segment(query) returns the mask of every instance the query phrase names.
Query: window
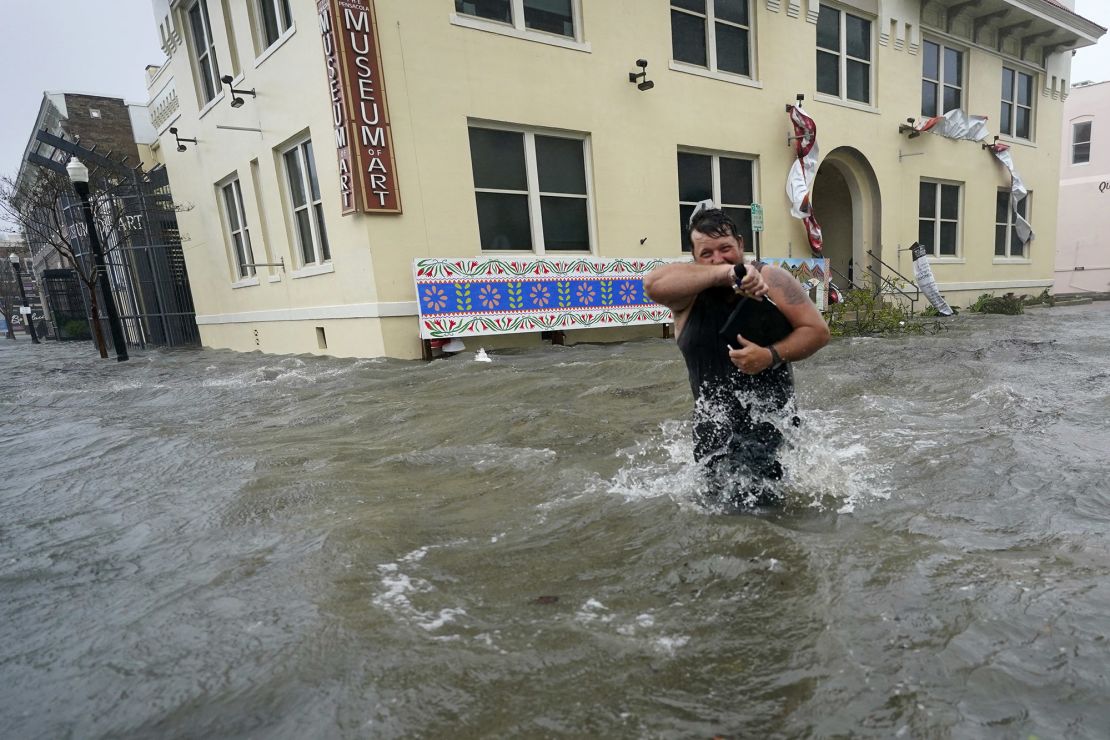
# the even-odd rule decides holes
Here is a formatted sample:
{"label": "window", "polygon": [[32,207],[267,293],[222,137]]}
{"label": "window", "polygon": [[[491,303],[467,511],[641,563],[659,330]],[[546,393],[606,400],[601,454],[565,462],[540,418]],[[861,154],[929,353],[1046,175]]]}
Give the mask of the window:
{"label": "window", "polygon": [[215,98],[220,89],[219,81],[220,77],[215,52],[206,0],[198,0],[187,10],[188,25],[192,36],[194,57],[194,70],[202,100],[202,104],[206,104]]}
{"label": "window", "polygon": [[960,185],[921,180],[920,185],[919,208],[919,231],[918,240],[926,249],[929,255],[942,257],[955,257],[958,253],[958,234],[960,203]]}
{"label": "window", "polygon": [[481,248],[485,250],[532,250],[539,254],[555,251],[591,251],[591,222],[586,167],[586,139],[470,126],[469,136]]}
{"label": "window", "polygon": [[751,226],[751,205],[754,199],[754,160],[715,154],[703,154],[679,151],[677,157],[679,189],[679,211],[682,251],[689,252],[692,247],[686,232],[689,219],[698,201],[711,199],[734,220],[744,240],[746,250],[754,250],[753,234]]}
{"label": "window", "polygon": [[519,30],[532,30],[564,36],[572,39],[576,38],[575,9],[576,0],[455,0],[455,9],[457,13],[510,25]]}
{"label": "window", "polygon": [[246,222],[240,180],[236,178],[227,184],[221,187],[225,220],[236,261],[239,279],[253,277],[256,273],[249,232]]}
{"label": "window", "polygon": [[940,44],[925,40],[922,47],[923,66],[922,77],[922,115],[928,117],[938,116],[953,110],[962,108],[963,92],[963,52],[949,48]]}
{"label": "window", "polygon": [[[995,256],[1009,258],[1027,258],[1025,247],[1017,235],[1015,212],[1011,205],[1011,190],[1002,190],[997,193],[996,208],[995,239]],[[1028,221],[1027,210],[1031,195],[1027,193],[1025,197],[1018,203],[1016,214]]]}
{"label": "window", "polygon": [[324,221],[322,204],[311,141],[307,140],[283,152],[290,201],[293,211],[293,226],[303,265],[320,264],[331,260],[330,250]]}
{"label": "window", "polygon": [[1003,67],[1001,99],[1000,133],[1017,138],[1031,139],[1033,75]]}
{"label": "window", "polygon": [[672,52],[674,60],[713,70],[751,77],[751,30],[749,0],[671,0],[671,24]]}
{"label": "window", "polygon": [[817,91],[842,99],[871,104],[871,61],[872,55],[871,24],[869,20],[841,11],[826,5],[820,5],[817,25]]}
{"label": "window", "polygon": [[279,40],[285,32],[291,28],[292,24],[289,0],[257,0],[259,24],[260,46],[262,50],[267,49]]}
{"label": "window", "polygon": [[1080,164],[1089,163],[1090,159],[1091,136],[1092,122],[1089,121],[1073,124],[1072,131],[1072,164]]}

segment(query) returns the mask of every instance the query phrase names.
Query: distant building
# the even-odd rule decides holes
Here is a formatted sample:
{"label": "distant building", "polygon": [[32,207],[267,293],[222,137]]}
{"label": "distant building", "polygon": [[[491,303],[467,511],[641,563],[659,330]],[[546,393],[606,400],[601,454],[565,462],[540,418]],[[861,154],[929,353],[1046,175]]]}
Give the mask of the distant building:
{"label": "distant building", "polygon": [[1110,233],[1102,216],[1110,206],[1110,81],[1093,83],[1081,83],[1073,86],[1064,106],[1060,159],[1060,198],[1056,253],[1056,272],[1052,292],[1056,294],[1091,292],[1110,292]]}
{"label": "distant building", "polygon": [[[25,330],[24,320],[20,315],[18,307],[21,303],[18,289],[9,256],[15,254],[21,259],[19,272],[28,304],[32,311],[36,330],[40,336],[46,336],[48,327],[44,314],[37,281],[30,271],[30,251],[24,239],[18,234],[0,232],[0,270],[3,274],[0,285],[7,288],[0,296],[0,301],[5,302],[4,313],[13,316],[17,333]],[[0,317],[0,333],[6,333],[6,327]]]}
{"label": "distant building", "polygon": [[[875,273],[913,275],[909,245],[924,242],[939,286],[951,304],[966,305],[983,293],[1036,293],[1053,284],[1062,105],[1070,87],[1071,50],[1093,44],[1106,30],[1074,13],[1071,0],[927,0],[463,0],[152,1],[168,61],[149,84],[151,107],[176,197],[197,207],[181,217],[203,344],[240,350],[407,357],[421,355],[413,258],[682,257],[681,222],[702,198],[712,198],[739,218],[749,246],[765,257],[809,257],[803,224],[790,216],[785,187],[794,155],[785,107],[804,95],[804,110],[816,120],[821,160],[812,195],[833,271],[865,284]],[[1009,173],[977,142],[915,134],[902,124],[954,110],[988,117],[989,132],[1007,145],[1030,194],[1021,207],[1037,234],[1032,243],[1012,242]],[[751,212],[761,204],[765,231],[752,229]],[[539,343],[539,332],[504,339],[517,344]],[[586,336],[620,338],[634,331],[615,329]]]}
{"label": "distant building", "polygon": [[[29,192],[48,169],[63,174],[65,165],[75,153],[113,183],[111,202],[101,203],[100,213],[109,219],[101,228],[102,246],[107,257],[108,273],[128,341],[133,344],[195,344],[197,337],[187,276],[166,174],[157,153],[158,139],[146,105],[127,103],[123,99],[77,92],[48,92],[44,94],[15,182],[16,190]],[[33,257],[33,271],[43,293],[52,336],[59,338],[86,338],[89,299],[74,270],[50,244],[29,233],[25,235]],[[69,240],[81,261],[91,261],[87,230],[74,193],[69,192],[55,204]],[[68,337],[67,326],[77,335]]]}

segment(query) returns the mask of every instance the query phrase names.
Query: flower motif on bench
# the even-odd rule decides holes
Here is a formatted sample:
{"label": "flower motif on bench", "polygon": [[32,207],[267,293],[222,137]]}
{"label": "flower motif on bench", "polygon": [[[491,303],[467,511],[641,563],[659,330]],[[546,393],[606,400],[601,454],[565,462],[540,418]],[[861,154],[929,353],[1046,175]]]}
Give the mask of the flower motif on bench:
{"label": "flower motif on bench", "polygon": [[491,309],[496,308],[500,300],[500,296],[499,292],[495,286],[491,284],[486,284],[479,290],[478,299],[480,304],[487,309]]}

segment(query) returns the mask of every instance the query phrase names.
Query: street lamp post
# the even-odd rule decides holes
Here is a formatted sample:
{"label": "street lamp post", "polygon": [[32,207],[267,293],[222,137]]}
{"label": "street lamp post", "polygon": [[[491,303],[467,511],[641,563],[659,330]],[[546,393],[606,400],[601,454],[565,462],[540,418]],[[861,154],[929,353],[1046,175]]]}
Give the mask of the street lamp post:
{"label": "street lamp post", "polygon": [[40,344],[34,325],[33,318],[27,298],[20,270],[20,256],[13,252],[9,254],[9,260],[17,282],[21,299],[21,305],[29,310],[22,312],[24,316],[29,334],[33,343]]}
{"label": "street lamp post", "polygon": [[98,276],[98,280],[105,305],[105,308],[118,361],[122,362],[129,359],[128,352],[105,263],[89,197],[89,172],[86,166],[73,156],[66,167],[68,175],[80,199]]}

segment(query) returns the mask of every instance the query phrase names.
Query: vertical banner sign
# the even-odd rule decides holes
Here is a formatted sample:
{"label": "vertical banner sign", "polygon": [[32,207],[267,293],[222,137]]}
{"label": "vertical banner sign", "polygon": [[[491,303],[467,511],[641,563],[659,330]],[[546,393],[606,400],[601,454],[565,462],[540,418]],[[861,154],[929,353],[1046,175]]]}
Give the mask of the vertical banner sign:
{"label": "vertical banner sign", "polygon": [[386,100],[373,0],[318,0],[317,8],[326,63],[332,110],[332,120],[338,161],[343,216],[358,212],[373,213],[401,213],[401,206],[392,151],[393,147]]}

